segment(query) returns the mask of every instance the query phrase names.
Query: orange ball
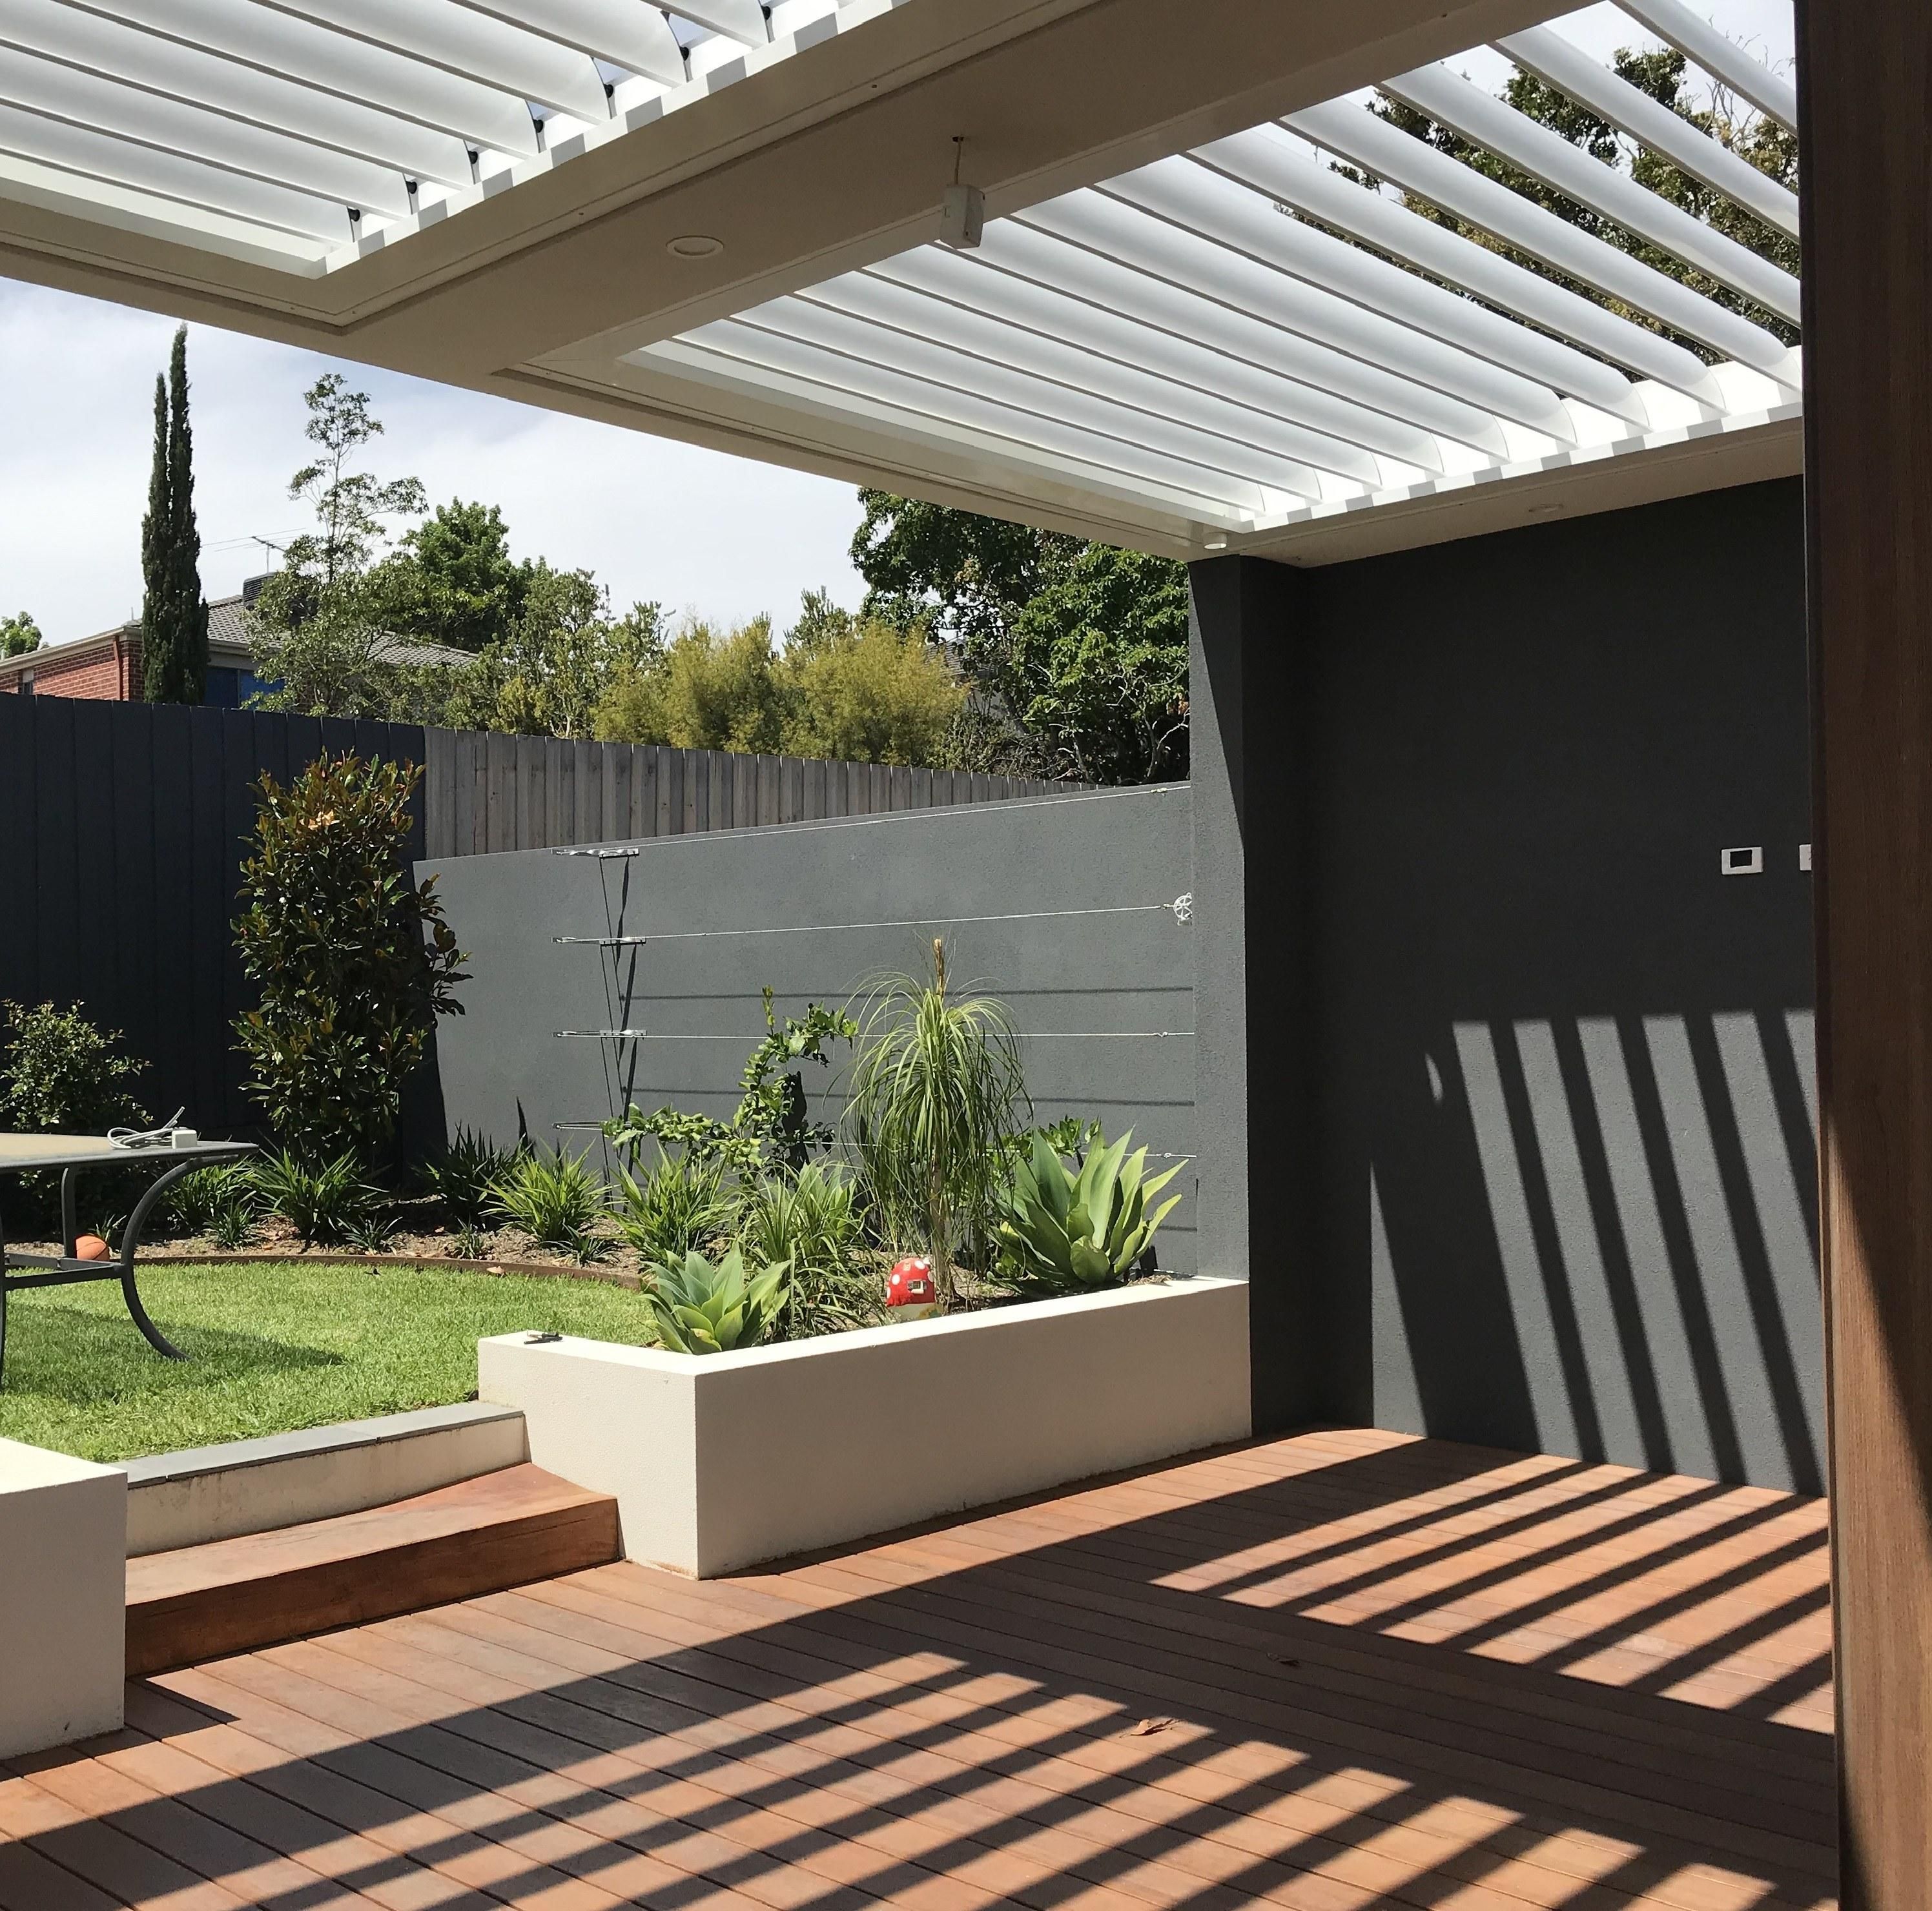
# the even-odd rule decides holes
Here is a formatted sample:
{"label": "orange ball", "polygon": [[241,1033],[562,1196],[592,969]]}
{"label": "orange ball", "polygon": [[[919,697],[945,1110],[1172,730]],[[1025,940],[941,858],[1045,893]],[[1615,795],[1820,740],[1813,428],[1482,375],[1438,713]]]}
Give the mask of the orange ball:
{"label": "orange ball", "polygon": [[97,1234],[88,1234],[78,1236],[75,1244],[75,1258],[84,1261],[100,1261],[109,1258],[111,1251],[108,1242]]}

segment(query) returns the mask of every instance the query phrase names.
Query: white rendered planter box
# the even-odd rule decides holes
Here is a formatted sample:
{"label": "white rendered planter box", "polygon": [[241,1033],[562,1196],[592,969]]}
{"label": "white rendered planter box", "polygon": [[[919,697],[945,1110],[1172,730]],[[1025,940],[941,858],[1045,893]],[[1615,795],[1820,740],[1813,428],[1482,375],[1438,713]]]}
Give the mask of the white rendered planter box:
{"label": "white rendered planter box", "polygon": [[0,1758],[26,1754],[117,1729],[122,1724],[124,1676],[126,1480],[125,1472],[28,1445],[0,1439]]}
{"label": "white rendered planter box", "polygon": [[573,1339],[535,1344],[518,1334],[479,1343],[479,1397],[524,1412],[532,1461],[560,1476],[619,1498],[626,1556],[702,1578],[1246,1436],[1251,1432],[1246,1284],[1201,1277],[706,1358]]}

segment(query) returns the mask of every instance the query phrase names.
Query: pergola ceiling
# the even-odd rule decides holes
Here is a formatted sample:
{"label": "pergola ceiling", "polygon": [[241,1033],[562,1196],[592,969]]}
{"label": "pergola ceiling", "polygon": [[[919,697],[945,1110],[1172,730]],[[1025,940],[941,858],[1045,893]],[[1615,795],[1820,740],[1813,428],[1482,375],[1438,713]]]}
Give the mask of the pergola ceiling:
{"label": "pergola ceiling", "polygon": [[[1798,282],[1778,264],[1514,110],[1457,72],[1455,52],[1484,42],[1787,241],[1798,235],[1797,202],[1780,183],[1583,52],[1537,0],[1190,0],[1184,40],[1156,35],[1174,0],[682,0],[670,14],[640,0],[0,0],[0,267],[598,417],[1182,556],[1232,548],[1310,562],[1795,470],[1799,460]],[[1674,0],[1620,0],[1636,38],[1659,36],[1750,109],[1794,128],[1791,87]],[[1564,218],[1371,111],[1374,85],[1588,214]],[[976,250],[937,242],[956,136],[992,213]]]}
{"label": "pergola ceiling", "polygon": [[890,0],[695,0],[664,10],[642,0],[5,0],[0,5],[0,180],[61,188],[195,243],[243,248],[296,270],[339,269],[376,246],[471,206],[556,162],[643,126],[898,3]]}

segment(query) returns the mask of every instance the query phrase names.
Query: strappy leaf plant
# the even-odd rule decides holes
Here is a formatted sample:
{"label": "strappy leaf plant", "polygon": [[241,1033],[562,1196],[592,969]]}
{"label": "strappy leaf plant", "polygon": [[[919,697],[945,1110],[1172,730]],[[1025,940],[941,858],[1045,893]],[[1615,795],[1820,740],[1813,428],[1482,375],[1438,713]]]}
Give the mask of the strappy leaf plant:
{"label": "strappy leaf plant", "polygon": [[785,1304],[790,1270],[782,1262],[748,1276],[740,1251],[734,1248],[718,1264],[693,1251],[680,1264],[666,1261],[651,1268],[644,1289],[663,1346],[670,1351],[700,1356],[754,1346],[766,1339]]}
{"label": "strappy leaf plant", "polygon": [[1070,1165],[1048,1133],[1034,1134],[1029,1156],[1016,1164],[1005,1194],[1005,1215],[998,1230],[1011,1264],[1024,1283],[1060,1291],[1076,1291],[1112,1286],[1128,1279],[1149,1250],[1157,1229],[1181,1198],[1175,1195],[1156,1208],[1148,1204],[1179,1173],[1181,1162],[1150,1178],[1145,1177],[1146,1148],[1129,1154],[1132,1131],[1109,1145],[1095,1132],[1094,1142],[1077,1165]]}
{"label": "strappy leaf plant", "polygon": [[956,988],[950,981],[943,940],[934,940],[930,978],[891,975],[875,985],[864,1003],[848,1118],[878,1221],[890,1245],[916,1244],[931,1256],[943,1306],[956,1300],[956,1261],[962,1250],[982,1264],[992,1246],[1004,1174],[1003,1138],[1016,1126],[1016,1111],[1030,1108],[1016,1038],[1004,1004],[973,988]]}

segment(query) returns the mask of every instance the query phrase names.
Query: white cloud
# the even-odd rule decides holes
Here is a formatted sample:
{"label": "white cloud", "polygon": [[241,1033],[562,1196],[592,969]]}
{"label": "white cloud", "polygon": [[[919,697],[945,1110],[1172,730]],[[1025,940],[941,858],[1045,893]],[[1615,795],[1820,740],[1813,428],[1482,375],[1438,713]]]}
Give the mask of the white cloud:
{"label": "white cloud", "polygon": [[[766,610],[783,621],[806,590],[824,587],[855,606],[864,589],[846,554],[860,515],[854,487],[344,363],[387,428],[371,449],[370,467],[384,476],[417,475],[437,502],[458,495],[501,506],[518,554],[595,570],[621,606],[638,598],[734,621]],[[139,613],[139,542],[151,450],[153,380],[167,358],[172,321],[22,284],[0,286],[0,615],[28,610],[53,641],[85,636]],[[189,348],[204,586],[212,596],[231,592],[265,562],[253,538],[284,538],[304,524],[304,508],[286,496],[287,478],[308,459],[301,394],[332,360],[196,326]]]}

